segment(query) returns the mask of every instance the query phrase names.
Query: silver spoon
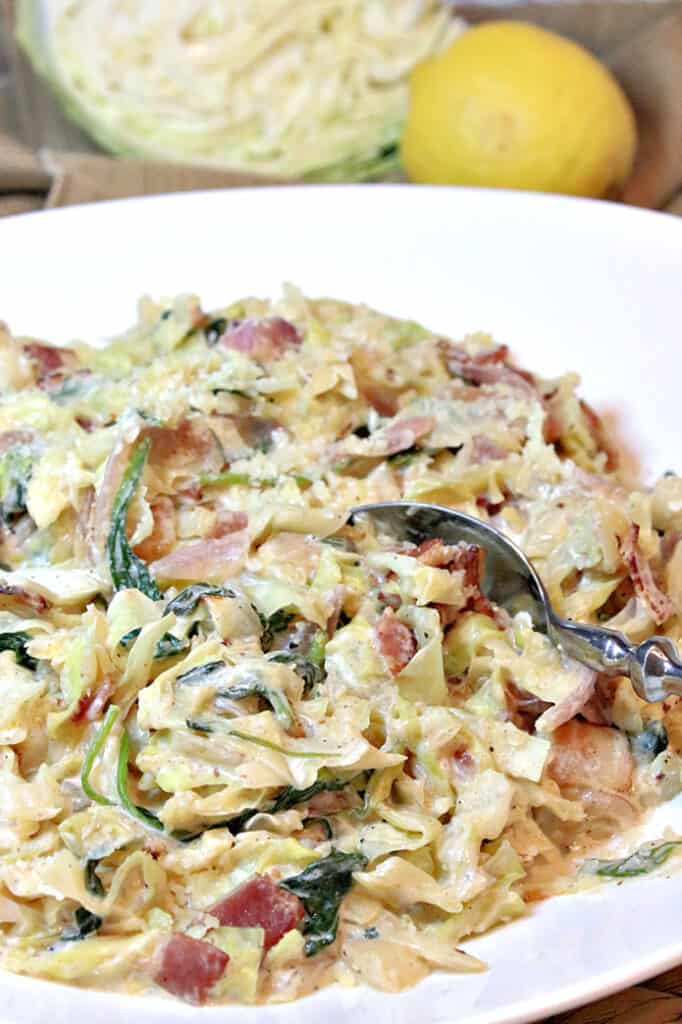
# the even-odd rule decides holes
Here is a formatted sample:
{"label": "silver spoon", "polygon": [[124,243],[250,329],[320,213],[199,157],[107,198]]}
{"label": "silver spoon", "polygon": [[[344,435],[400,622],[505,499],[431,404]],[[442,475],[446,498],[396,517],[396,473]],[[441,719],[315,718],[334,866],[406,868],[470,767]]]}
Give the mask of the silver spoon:
{"label": "silver spoon", "polygon": [[349,522],[358,514],[369,515],[383,532],[398,540],[405,540],[418,544],[425,540],[437,538],[448,544],[463,542],[479,545],[486,551],[485,567],[481,590],[485,597],[512,614],[525,610],[530,614],[534,627],[546,635],[567,655],[595,670],[611,676],[628,675],[637,694],[648,702],[660,701],[671,695],[682,695],[682,665],[673,641],[666,637],[653,637],[638,645],[632,645],[621,632],[560,618],[553,609],[543,584],[531,563],[515,544],[492,526],[464,513],[443,506],[414,502],[386,502],[361,505],[350,510]]}

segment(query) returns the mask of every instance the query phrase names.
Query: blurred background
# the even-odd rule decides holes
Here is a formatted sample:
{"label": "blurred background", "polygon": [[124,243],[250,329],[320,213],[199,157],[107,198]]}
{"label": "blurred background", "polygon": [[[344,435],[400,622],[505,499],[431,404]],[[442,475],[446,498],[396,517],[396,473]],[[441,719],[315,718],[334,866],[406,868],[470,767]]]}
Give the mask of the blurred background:
{"label": "blurred background", "polygon": [[443,0],[77,0],[0,0],[0,214],[124,195],[283,181],[405,181],[529,189],[606,198],[682,213],[682,7],[679,0],[620,0],[450,3]]}

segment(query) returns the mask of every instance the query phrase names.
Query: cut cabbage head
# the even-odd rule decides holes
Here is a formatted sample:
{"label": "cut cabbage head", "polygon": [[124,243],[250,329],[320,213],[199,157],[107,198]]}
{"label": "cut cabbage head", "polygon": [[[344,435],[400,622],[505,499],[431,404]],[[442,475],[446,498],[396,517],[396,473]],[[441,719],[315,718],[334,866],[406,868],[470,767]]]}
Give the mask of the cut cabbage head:
{"label": "cut cabbage head", "polygon": [[322,180],[360,180],[388,173],[397,166],[397,145],[407,111],[407,77],[415,64],[446,46],[463,27],[439,0],[192,0],[161,4],[152,0],[19,0],[18,37],[37,70],[47,78],[67,111],[101,146],[117,154],[230,168],[239,171]]}

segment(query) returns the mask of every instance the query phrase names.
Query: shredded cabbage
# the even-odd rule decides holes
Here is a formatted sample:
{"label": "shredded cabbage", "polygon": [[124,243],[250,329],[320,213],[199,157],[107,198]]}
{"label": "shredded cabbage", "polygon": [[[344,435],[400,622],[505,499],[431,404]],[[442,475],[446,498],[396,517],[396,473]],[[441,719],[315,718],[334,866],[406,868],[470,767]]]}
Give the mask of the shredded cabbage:
{"label": "shredded cabbage", "polygon": [[[0,395],[0,451],[21,452],[0,465],[0,961],[11,970],[78,984],[145,991],[157,986],[196,1001],[258,1003],[297,998],[335,980],[397,991],[437,970],[478,971],[483,965],[457,947],[462,940],[524,914],[527,902],[570,889],[585,858],[601,860],[596,838],[619,832],[682,788],[680,705],[645,706],[625,678],[607,682],[559,653],[522,610],[513,616],[487,601],[481,550],[432,539],[421,545],[382,536],[362,515],[347,523],[352,505],[419,495],[436,498],[494,523],[531,555],[560,613],[619,626],[641,639],[658,631],[680,641],[679,487],[669,478],[652,493],[627,491],[610,467],[591,414],[576,397],[574,377],[548,382],[518,372],[505,350],[479,334],[454,343],[415,324],[329,299],[311,300],[289,287],[276,303],[250,297],[208,313],[194,296],[141,303],[139,323],[103,350],[78,342],[69,353],[6,335],[12,386]],[[180,972],[172,954],[178,941],[193,968]],[[91,4],[73,12],[100,24]]]}
{"label": "shredded cabbage", "polygon": [[359,180],[385,174],[397,165],[397,145],[406,115],[408,74],[418,62],[446,46],[462,30],[462,22],[436,0],[247,0],[213,3],[186,0],[167,5],[143,0],[85,0],[44,4],[37,0],[20,0],[18,36],[37,69],[47,77],[68,113],[105,147],[119,154],[326,180]]}

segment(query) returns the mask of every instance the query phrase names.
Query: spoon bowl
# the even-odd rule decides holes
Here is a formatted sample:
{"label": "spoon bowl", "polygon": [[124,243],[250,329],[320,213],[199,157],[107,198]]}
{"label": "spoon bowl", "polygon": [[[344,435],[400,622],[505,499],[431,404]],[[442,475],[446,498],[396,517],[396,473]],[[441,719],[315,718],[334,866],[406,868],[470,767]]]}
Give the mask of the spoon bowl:
{"label": "spoon bowl", "polygon": [[480,546],[486,555],[481,591],[488,600],[513,615],[523,610],[530,615],[534,628],[546,635],[562,652],[596,671],[610,676],[623,675],[629,676],[638,695],[646,701],[657,702],[671,695],[682,695],[682,665],[673,642],[669,637],[653,637],[636,646],[631,644],[622,633],[601,627],[562,619],[555,613],[540,577],[530,561],[517,546],[493,526],[465,513],[435,504],[401,501],[365,504],[351,509],[349,522],[362,515],[369,516],[382,533],[394,539],[419,544],[428,539],[439,539],[448,544],[465,543]]}

